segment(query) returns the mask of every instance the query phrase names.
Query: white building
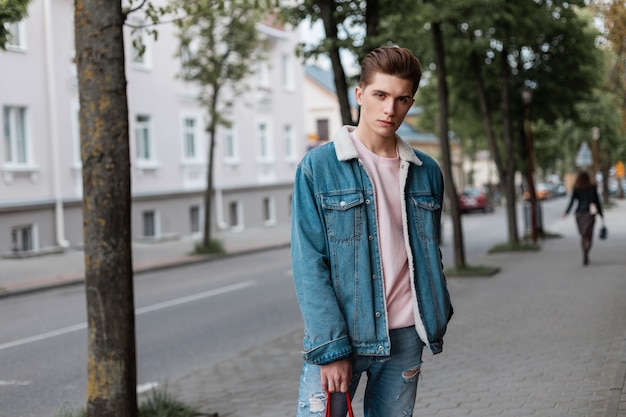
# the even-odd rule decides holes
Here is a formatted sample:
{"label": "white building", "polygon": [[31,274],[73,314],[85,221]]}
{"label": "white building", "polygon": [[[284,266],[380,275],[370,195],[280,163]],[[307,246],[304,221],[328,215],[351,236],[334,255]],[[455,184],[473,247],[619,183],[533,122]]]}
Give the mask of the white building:
{"label": "white building", "polygon": [[[74,57],[73,0],[32,0],[26,20],[8,26],[14,35],[7,51],[0,51],[0,115],[3,128],[3,145],[0,149],[0,255],[20,256],[82,244],[82,185],[79,143],[78,94]],[[203,219],[203,193],[206,187],[208,138],[205,132],[206,112],[197,102],[198,88],[177,78],[181,66],[175,55],[178,45],[174,25],[160,25],[158,41],[145,37],[146,53],[140,58],[133,52],[130,29],[127,29],[126,48],[132,177],[132,238],[154,240],[182,236],[200,236]],[[232,114],[233,128],[219,130],[216,138],[214,231],[229,233],[248,228],[266,228],[289,223],[291,194],[296,165],[306,148],[302,87],[304,78],[303,67],[294,53],[298,32],[260,25],[258,30],[271,42],[269,61],[259,63],[257,75],[250,79],[250,90],[236,101]]]}

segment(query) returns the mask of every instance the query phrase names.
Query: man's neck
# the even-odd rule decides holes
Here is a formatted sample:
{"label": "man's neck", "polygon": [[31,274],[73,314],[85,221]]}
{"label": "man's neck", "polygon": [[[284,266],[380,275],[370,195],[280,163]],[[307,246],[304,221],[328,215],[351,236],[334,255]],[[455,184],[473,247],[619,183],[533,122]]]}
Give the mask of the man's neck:
{"label": "man's neck", "polygon": [[381,157],[388,158],[393,158],[397,156],[397,145],[395,135],[392,137],[383,137],[373,134],[363,134],[364,130],[357,127],[354,131],[356,138],[373,153]]}

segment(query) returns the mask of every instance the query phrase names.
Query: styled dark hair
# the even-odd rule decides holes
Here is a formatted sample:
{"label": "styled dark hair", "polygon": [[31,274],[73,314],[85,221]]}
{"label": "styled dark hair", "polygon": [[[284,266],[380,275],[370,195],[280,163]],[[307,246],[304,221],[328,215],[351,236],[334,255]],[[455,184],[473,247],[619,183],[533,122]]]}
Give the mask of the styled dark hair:
{"label": "styled dark hair", "polygon": [[574,184],[574,189],[580,189],[578,190],[586,189],[594,185],[592,181],[590,176],[587,171],[580,171],[578,174]]}
{"label": "styled dark hair", "polygon": [[413,96],[418,88],[422,73],[421,63],[408,49],[398,47],[384,46],[375,49],[366,55],[362,62],[362,68],[360,78],[360,85],[363,89],[373,82],[374,74],[381,73],[398,77],[413,82]]}

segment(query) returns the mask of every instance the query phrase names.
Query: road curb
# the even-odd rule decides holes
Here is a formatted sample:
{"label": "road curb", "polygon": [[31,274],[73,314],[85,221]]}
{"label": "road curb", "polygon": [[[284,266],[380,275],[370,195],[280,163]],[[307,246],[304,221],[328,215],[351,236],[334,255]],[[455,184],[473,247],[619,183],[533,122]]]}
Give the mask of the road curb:
{"label": "road curb", "polygon": [[[170,269],[182,266],[209,262],[221,259],[246,255],[290,246],[289,242],[254,248],[244,249],[222,254],[212,255],[197,255],[186,258],[179,258],[163,261],[150,265],[142,265],[134,267],[134,275],[157,271]],[[85,280],[84,275],[69,274],[71,275],[59,276],[35,280],[30,283],[22,283],[15,286],[15,288],[8,287],[0,287],[0,300],[12,297],[31,294],[39,292],[84,284]]]}

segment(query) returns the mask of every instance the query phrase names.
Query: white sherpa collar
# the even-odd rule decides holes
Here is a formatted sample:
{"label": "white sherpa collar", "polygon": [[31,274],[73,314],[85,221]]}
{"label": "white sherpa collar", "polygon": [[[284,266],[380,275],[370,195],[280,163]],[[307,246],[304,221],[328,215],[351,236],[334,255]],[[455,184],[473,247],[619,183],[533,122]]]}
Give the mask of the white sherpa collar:
{"label": "white sherpa collar", "polygon": [[[351,139],[349,134],[357,128],[354,126],[344,125],[333,139],[335,146],[336,154],[339,161],[346,161],[352,159],[358,158],[358,152]],[[422,162],[414,152],[413,148],[406,142],[396,135],[398,150],[398,154],[401,160],[407,161],[419,166],[421,166]]]}

